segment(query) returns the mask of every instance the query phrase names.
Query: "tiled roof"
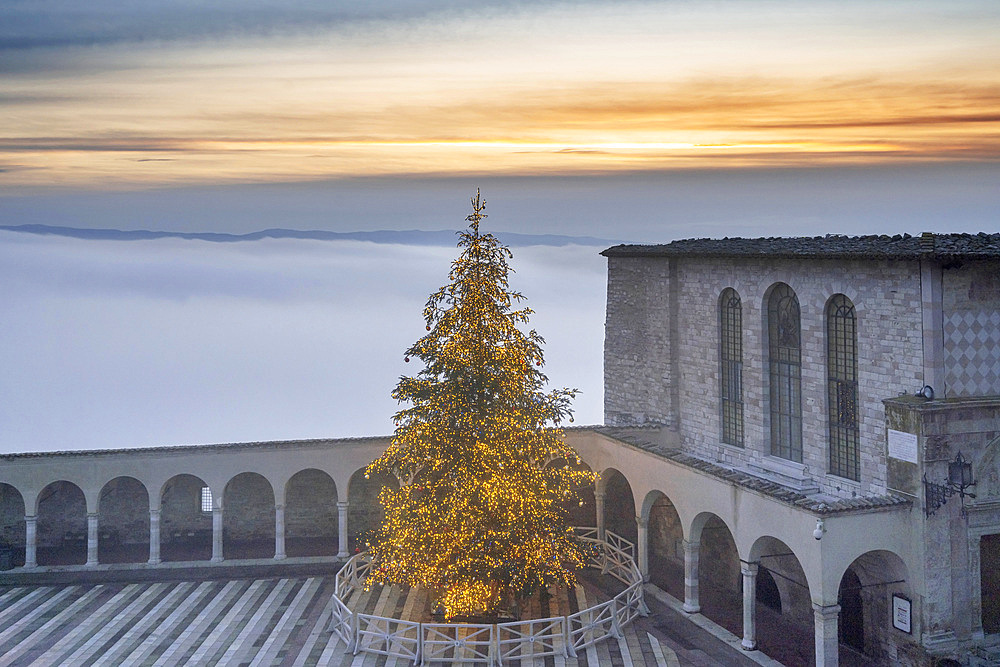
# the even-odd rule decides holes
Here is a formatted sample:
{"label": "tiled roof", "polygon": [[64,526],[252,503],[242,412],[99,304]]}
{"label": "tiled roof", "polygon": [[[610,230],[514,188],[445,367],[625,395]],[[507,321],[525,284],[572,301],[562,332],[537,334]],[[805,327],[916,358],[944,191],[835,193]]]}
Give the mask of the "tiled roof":
{"label": "tiled roof", "polygon": [[248,442],[242,443],[223,443],[184,445],[154,446],[129,448],[30,452],[0,454],[0,462],[24,459],[55,457],[78,457],[115,456],[125,454],[140,455],[144,454],[203,453],[247,449],[277,449],[297,447],[325,447],[382,441],[388,442],[392,436],[365,436],[359,437]]}
{"label": "tiled roof", "polygon": [[719,465],[693,456],[676,449],[671,449],[642,437],[641,429],[631,428],[595,427],[595,431],[683,466],[769,497],[775,500],[824,516],[876,511],[892,508],[911,507],[913,502],[903,497],[889,494],[842,499],[816,493],[808,495],[774,482],[743,471]]}
{"label": "tiled roof", "polygon": [[874,235],[860,236],[830,235],[815,237],[728,238],[718,239],[685,239],[657,245],[618,245],[607,249],[601,253],[607,257],[641,256],[716,256],[847,259],[852,258],[877,259],[908,259],[935,258],[945,260],[968,259],[1000,259],[1000,234],[938,234],[926,232],[919,236],[903,235]]}

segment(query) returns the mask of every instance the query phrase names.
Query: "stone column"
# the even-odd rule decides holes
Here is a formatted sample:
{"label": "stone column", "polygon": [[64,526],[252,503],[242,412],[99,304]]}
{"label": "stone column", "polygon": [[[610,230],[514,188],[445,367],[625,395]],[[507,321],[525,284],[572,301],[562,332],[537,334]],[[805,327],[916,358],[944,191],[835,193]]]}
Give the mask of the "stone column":
{"label": "stone column", "polygon": [[837,667],[839,658],[838,618],[841,608],[838,604],[824,606],[813,603],[815,634],[815,649],[816,667]]}
{"label": "stone column", "polygon": [[597,534],[598,538],[601,542],[605,542],[605,518],[604,514],[605,506],[605,492],[595,492],[595,507]]}
{"label": "stone column", "polygon": [[211,562],[219,562],[223,561],[223,509],[220,507],[214,507],[212,512],[213,520],[212,551]]}
{"label": "stone column", "polygon": [[25,557],[25,568],[33,568],[37,567],[37,529],[37,517],[32,515],[25,515],[26,536]]}
{"label": "stone column", "polygon": [[759,562],[747,562],[741,561],[743,600],[743,637],[740,644],[743,650],[752,651],[757,649],[755,620],[756,598],[756,579],[759,566]]}
{"label": "stone column", "polygon": [[94,566],[98,564],[98,515],[95,513],[87,513],[87,557],[86,566]]}
{"label": "stone column", "polygon": [[644,581],[649,581],[648,546],[648,520],[640,516],[636,516],[637,529],[637,543],[638,567]]}
{"label": "stone column", "polygon": [[284,506],[280,504],[275,504],[275,554],[274,559],[281,560],[286,558],[285,547],[285,529]]}
{"label": "stone column", "polygon": [[149,517],[150,521],[149,526],[149,564],[157,564],[161,562],[160,553],[160,510],[151,508],[149,511]]}
{"label": "stone column", "polygon": [[348,512],[349,502],[340,500],[337,504],[338,510],[338,546],[339,550],[337,556],[343,558],[348,557]]}
{"label": "stone column", "polygon": [[684,560],[684,598],[683,610],[688,613],[700,613],[699,590],[699,560],[700,542],[695,542],[683,540]]}

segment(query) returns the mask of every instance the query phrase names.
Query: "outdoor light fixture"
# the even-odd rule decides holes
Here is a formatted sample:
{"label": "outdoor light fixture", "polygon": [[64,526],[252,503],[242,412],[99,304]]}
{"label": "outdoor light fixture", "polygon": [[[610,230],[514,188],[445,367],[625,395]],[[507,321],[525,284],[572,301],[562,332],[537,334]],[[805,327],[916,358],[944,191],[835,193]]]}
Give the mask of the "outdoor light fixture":
{"label": "outdoor light fixture", "polygon": [[817,540],[821,540],[825,531],[824,523],[822,519],[817,519],[816,526],[813,532],[813,537]]}
{"label": "outdoor light fixture", "polygon": [[948,463],[948,481],[944,484],[938,484],[928,481],[925,473],[923,477],[925,492],[925,515],[930,516],[953,495],[959,494],[962,504],[962,516],[966,515],[964,504],[964,497],[976,498],[975,494],[966,492],[967,487],[976,485],[973,475],[971,462],[965,460],[960,451],[954,460]]}
{"label": "outdoor light fixture", "polygon": [[929,385],[925,385],[915,393],[915,396],[928,400],[932,400],[934,397],[934,392],[933,388]]}

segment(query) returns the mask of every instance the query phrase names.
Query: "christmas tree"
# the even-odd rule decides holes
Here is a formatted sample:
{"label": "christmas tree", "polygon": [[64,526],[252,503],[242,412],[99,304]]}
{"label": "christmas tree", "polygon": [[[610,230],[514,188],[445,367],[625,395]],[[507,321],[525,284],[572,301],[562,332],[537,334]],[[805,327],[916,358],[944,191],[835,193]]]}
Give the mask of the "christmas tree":
{"label": "christmas tree", "polygon": [[428,587],[449,616],[497,615],[505,606],[552,584],[571,585],[586,559],[586,548],[569,527],[565,504],[577,496],[578,490],[593,483],[593,473],[566,465],[581,459],[563,440],[559,424],[572,419],[570,405],[576,389],[544,391],[542,339],[534,330],[523,332],[532,310],[520,305],[523,295],[509,288],[511,251],[492,235],[479,233],[486,203],[477,191],[467,230],[460,233],[461,256],[452,263],[448,284],[431,295],[424,309],[427,333],[406,351],[406,360],[419,359],[425,366],[415,377],[402,376],[391,396],[410,406],[395,414],[396,430],[388,450],[368,467],[368,473],[391,471],[402,481],[399,490],[384,487],[379,498],[385,510],[385,521],[368,542],[373,562],[369,582]]}

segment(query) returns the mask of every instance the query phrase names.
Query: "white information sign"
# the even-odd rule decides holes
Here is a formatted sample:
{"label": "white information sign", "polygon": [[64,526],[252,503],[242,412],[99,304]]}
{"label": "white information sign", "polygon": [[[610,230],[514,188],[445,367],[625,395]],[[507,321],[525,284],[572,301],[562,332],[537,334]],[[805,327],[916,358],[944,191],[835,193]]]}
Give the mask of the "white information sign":
{"label": "white information sign", "polygon": [[918,460],[918,440],[917,435],[891,429],[888,429],[888,456],[897,459],[917,464]]}

